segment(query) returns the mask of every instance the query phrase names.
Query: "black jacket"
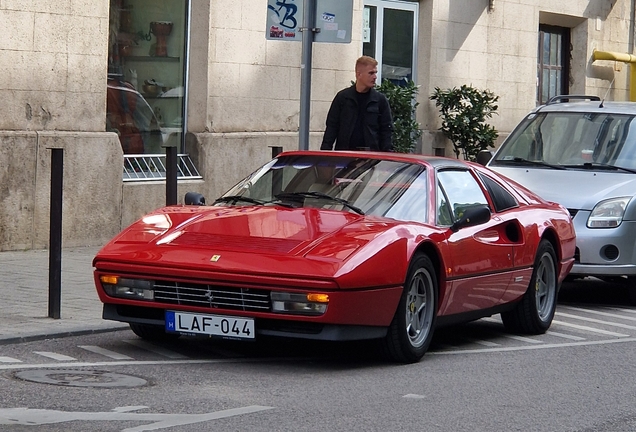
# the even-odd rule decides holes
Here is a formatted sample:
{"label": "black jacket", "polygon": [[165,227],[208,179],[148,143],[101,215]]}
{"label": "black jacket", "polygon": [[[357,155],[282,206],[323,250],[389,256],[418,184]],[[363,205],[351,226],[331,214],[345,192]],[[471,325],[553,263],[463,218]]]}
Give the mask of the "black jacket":
{"label": "black jacket", "polygon": [[[335,150],[349,150],[349,142],[359,113],[355,85],[338,92],[333,100],[326,119],[326,127],[321,146],[321,150],[332,150],[335,140]],[[381,151],[392,151],[392,133],[393,125],[390,107],[386,96],[371,87],[366,110],[366,117],[363,121],[363,129],[365,144],[370,150]]]}

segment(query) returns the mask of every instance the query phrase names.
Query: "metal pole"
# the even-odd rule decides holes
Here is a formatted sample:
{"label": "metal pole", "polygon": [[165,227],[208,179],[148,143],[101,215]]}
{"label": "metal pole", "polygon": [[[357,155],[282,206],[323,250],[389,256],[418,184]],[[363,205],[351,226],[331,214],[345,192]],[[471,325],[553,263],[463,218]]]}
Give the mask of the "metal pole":
{"label": "metal pole", "polygon": [[56,319],[60,319],[61,299],[61,257],[62,235],[62,210],[63,188],[63,148],[53,148],[51,158],[51,177],[50,200],[50,229],[49,252],[49,294],[48,317]]}
{"label": "metal pole", "polygon": [[177,205],[177,146],[170,146],[166,148],[166,205]]}
{"label": "metal pole", "polygon": [[302,38],[301,82],[300,97],[299,137],[299,150],[309,150],[309,130],[311,91],[312,52],[315,28],[315,15],[316,5],[315,0],[304,0]]}

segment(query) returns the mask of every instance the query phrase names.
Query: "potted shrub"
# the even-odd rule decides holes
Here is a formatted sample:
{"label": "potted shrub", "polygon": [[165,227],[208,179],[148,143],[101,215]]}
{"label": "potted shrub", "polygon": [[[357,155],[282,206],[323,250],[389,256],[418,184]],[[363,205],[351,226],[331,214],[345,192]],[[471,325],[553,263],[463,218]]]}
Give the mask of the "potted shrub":
{"label": "potted shrub", "polygon": [[415,122],[415,111],[419,103],[415,101],[419,88],[413,81],[404,79],[404,85],[399,85],[389,80],[383,80],[382,84],[375,88],[387,97],[391,109],[393,120],[393,131],[392,140],[394,151],[404,153],[410,153],[414,150],[416,141],[422,134],[419,123]]}
{"label": "potted shrub", "polygon": [[460,152],[465,160],[475,161],[479,152],[488,148],[493,148],[498,135],[497,129],[486,123],[486,118],[491,118],[498,108],[496,104],[499,97],[487,90],[480,90],[463,84],[460,88],[453,88],[445,90],[436,87],[430,99],[435,101],[436,106],[441,110],[442,125],[439,130],[452,142],[455,155],[459,159]]}

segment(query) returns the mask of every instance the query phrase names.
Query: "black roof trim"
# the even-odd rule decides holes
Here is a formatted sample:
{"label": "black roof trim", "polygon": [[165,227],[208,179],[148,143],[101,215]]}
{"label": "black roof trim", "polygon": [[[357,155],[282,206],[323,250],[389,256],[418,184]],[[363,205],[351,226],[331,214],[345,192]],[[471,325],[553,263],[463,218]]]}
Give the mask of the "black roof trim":
{"label": "black roof trim", "polygon": [[558,95],[549,99],[546,105],[563,102],[568,102],[572,100],[580,100],[599,101],[601,100],[599,96],[587,95]]}

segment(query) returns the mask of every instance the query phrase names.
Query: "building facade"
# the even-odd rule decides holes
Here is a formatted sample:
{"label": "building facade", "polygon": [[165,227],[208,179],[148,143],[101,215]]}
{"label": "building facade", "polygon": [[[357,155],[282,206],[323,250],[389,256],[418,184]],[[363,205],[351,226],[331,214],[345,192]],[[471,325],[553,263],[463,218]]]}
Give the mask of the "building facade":
{"label": "building facade", "polygon": [[[285,39],[287,29],[301,0],[6,0],[0,2],[0,22],[5,33],[0,44],[0,90],[4,103],[0,105],[0,250],[47,248],[49,240],[51,161],[51,148],[64,148],[63,246],[101,245],[134,220],[165,203],[166,190],[162,155],[166,146],[177,146],[184,171],[178,183],[179,200],[190,190],[217,197],[260,164],[270,159],[273,149],[299,149],[302,42]],[[492,122],[503,138],[530,109],[557,94],[594,94],[610,100],[629,100],[631,63],[614,54],[633,54],[635,0],[352,0],[351,31],[329,13],[329,0],[318,0],[317,17],[350,43],[314,42],[311,70],[309,125],[309,148],[318,149],[329,104],[337,91],[351,84],[355,59],[364,53],[380,60],[380,78],[396,80],[411,79],[420,85],[417,118],[424,132],[416,151],[426,154],[453,154],[437,130],[441,124],[436,107],[429,97],[435,87],[448,88],[465,84],[492,91],[499,96],[499,110]]]}

